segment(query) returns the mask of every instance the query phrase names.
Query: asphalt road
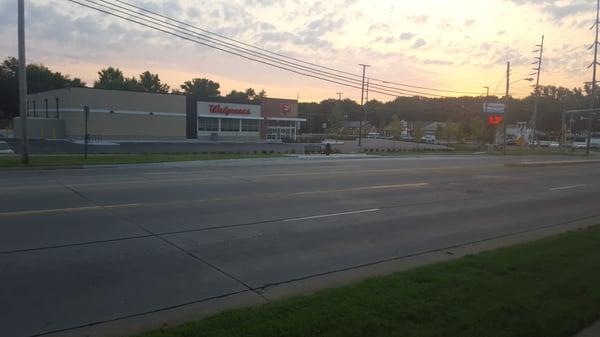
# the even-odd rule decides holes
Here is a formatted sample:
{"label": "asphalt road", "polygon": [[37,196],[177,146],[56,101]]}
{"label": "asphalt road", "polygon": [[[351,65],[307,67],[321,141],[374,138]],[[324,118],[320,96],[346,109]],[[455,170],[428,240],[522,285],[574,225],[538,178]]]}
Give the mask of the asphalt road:
{"label": "asphalt road", "polygon": [[549,167],[507,168],[503,157],[439,156],[439,157],[328,160],[283,159],[169,164],[74,170],[2,171],[0,176],[0,336],[16,337],[68,332],[77,327],[102,324],[211,300],[244,294],[261,299],[264,290],[279,285],[452,246],[481,241],[600,215],[600,164]]}

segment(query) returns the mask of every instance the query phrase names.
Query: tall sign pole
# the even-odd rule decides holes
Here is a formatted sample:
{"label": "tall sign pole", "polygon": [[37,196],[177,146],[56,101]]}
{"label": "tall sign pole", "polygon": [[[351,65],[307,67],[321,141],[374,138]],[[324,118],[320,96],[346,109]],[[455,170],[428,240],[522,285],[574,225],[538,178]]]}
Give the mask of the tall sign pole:
{"label": "tall sign pole", "polygon": [[[593,70],[593,75],[591,93],[591,110],[595,109],[596,100],[597,98],[597,75],[598,55],[599,33],[600,9],[600,0],[598,0],[597,5],[596,20],[594,24],[595,28],[595,41],[593,46],[594,48],[594,60],[592,64]],[[594,112],[590,112],[588,115],[588,127],[586,149],[586,155],[589,156],[590,154],[590,149],[592,132],[593,120]]]}
{"label": "tall sign pole", "polygon": [[510,78],[510,62],[507,62],[506,84],[505,103],[505,108],[503,126],[503,153],[506,154],[507,136],[507,132],[508,112],[509,100]]}
{"label": "tall sign pole", "polygon": [[539,88],[540,76],[542,68],[542,63],[544,48],[544,35],[542,35],[541,43],[542,44],[538,45],[539,49],[539,56],[538,60],[537,68],[535,68],[536,72],[535,99],[534,97],[534,110],[532,119],[533,129],[533,146],[535,147],[537,135],[537,130],[538,108],[538,103],[540,94],[539,93]]}
{"label": "tall sign pole", "polygon": [[19,94],[19,108],[21,123],[21,134],[22,138],[21,141],[22,163],[26,164],[29,163],[29,146],[27,130],[27,88],[26,65],[25,33],[24,12],[24,0],[18,0],[18,72]]}

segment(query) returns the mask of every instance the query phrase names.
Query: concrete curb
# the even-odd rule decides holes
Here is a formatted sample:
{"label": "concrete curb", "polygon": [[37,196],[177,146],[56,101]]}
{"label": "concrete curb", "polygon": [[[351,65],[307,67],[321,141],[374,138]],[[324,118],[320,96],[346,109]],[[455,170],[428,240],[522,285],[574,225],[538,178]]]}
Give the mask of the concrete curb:
{"label": "concrete curb", "polygon": [[504,165],[507,167],[533,167],[554,166],[565,166],[569,165],[592,164],[596,164],[600,163],[600,160],[573,160],[571,161],[550,161],[532,162],[512,163],[508,163]]}
{"label": "concrete curb", "polygon": [[83,169],[87,167],[85,166],[78,165],[76,166],[45,166],[37,167],[33,166],[25,167],[8,167],[0,168],[0,172],[11,171],[24,171],[45,170],[52,170],[73,169]]}

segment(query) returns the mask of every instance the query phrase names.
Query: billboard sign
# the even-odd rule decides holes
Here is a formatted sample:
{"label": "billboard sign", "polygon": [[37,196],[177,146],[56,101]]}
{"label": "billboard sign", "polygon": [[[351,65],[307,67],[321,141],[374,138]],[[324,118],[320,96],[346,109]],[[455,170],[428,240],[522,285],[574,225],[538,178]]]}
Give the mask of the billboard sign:
{"label": "billboard sign", "polygon": [[499,103],[484,103],[483,111],[486,113],[491,114],[504,114],[505,112],[505,104]]}
{"label": "billboard sign", "polygon": [[490,115],[488,118],[488,124],[491,125],[498,125],[502,123],[503,121],[503,116],[501,115]]}

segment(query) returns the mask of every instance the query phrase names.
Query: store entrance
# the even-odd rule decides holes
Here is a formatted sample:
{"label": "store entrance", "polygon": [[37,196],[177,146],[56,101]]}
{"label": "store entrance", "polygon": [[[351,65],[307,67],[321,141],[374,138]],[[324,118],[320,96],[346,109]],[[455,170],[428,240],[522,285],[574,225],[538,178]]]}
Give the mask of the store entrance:
{"label": "store entrance", "polygon": [[285,126],[287,127],[279,126],[269,126],[268,129],[267,139],[281,142],[286,141],[292,141],[296,139],[296,130],[295,126]]}

